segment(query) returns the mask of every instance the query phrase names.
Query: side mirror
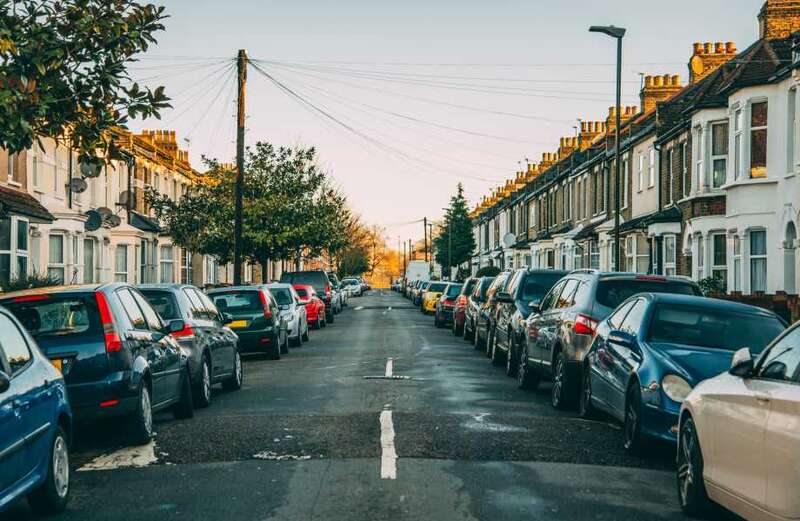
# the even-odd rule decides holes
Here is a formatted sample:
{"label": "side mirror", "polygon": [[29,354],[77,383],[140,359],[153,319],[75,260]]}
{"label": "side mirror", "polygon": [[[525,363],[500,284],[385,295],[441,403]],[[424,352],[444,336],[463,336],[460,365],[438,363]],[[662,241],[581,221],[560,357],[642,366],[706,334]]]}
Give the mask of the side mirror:
{"label": "side mirror", "polygon": [[10,388],[11,382],[9,377],[5,372],[1,371],[0,372],[0,394],[4,393],[5,392]]}
{"label": "side mirror", "polygon": [[742,348],[735,352],[734,354],[729,372],[732,375],[744,378],[748,377],[753,374],[754,366],[754,362],[749,348]]}
{"label": "side mirror", "polygon": [[495,300],[499,303],[512,303],[513,299],[511,295],[507,292],[498,292],[495,297]]}
{"label": "side mirror", "polygon": [[223,324],[229,324],[234,321],[234,317],[229,313],[222,313],[222,318]]}
{"label": "side mirror", "polygon": [[181,319],[176,319],[169,322],[167,328],[168,334],[173,334],[181,331],[185,329],[186,325],[185,321]]}
{"label": "side mirror", "polygon": [[633,349],[635,342],[634,337],[629,333],[622,331],[618,330],[614,330],[609,333],[608,342],[615,345],[623,347],[629,349]]}

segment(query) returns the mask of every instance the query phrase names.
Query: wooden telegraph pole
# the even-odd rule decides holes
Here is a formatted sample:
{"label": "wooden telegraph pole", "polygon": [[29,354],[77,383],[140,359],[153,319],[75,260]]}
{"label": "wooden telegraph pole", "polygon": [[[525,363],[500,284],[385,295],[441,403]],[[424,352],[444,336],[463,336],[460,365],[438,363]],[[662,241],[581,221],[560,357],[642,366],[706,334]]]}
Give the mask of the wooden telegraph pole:
{"label": "wooden telegraph pole", "polygon": [[245,129],[245,91],[247,75],[247,67],[248,57],[244,49],[238,51],[237,63],[238,81],[237,126],[237,144],[235,196],[234,249],[234,285],[240,285],[242,281],[242,233],[243,204]]}

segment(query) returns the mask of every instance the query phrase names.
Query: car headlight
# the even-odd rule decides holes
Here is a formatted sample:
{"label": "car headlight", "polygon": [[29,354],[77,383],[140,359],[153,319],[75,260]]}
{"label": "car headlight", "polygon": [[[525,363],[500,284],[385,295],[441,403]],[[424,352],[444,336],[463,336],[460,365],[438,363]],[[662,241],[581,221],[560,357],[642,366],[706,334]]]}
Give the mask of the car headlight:
{"label": "car headlight", "polygon": [[679,376],[670,374],[664,377],[661,383],[664,393],[671,399],[679,403],[683,402],[692,390],[692,387],[686,380]]}

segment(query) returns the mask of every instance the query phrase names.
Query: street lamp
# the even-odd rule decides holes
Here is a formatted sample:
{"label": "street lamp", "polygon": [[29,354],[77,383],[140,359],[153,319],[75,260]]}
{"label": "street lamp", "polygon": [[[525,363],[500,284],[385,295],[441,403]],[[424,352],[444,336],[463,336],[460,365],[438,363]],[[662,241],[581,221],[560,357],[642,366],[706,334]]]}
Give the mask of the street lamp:
{"label": "street lamp", "polygon": [[621,255],[621,248],[619,227],[620,225],[620,179],[621,175],[620,154],[621,99],[621,74],[622,52],[622,41],[627,29],[617,27],[613,26],[591,26],[588,32],[600,33],[605,34],[617,40],[616,85],[615,135],[615,209],[614,264],[613,269],[618,272]]}

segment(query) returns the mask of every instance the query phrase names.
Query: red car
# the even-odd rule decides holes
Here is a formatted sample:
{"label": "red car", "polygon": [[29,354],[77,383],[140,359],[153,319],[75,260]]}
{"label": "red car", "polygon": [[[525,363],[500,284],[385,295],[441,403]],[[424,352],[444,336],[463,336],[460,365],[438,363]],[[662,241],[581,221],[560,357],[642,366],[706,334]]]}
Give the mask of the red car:
{"label": "red car", "polygon": [[326,308],[324,303],[318,296],[312,285],[295,284],[293,286],[300,298],[300,304],[305,305],[307,314],[307,320],[316,330],[327,325],[325,310]]}
{"label": "red car", "polygon": [[459,336],[463,335],[466,316],[466,308],[468,304],[468,297],[473,291],[478,279],[473,277],[466,280],[455,302],[452,329],[454,335]]}

